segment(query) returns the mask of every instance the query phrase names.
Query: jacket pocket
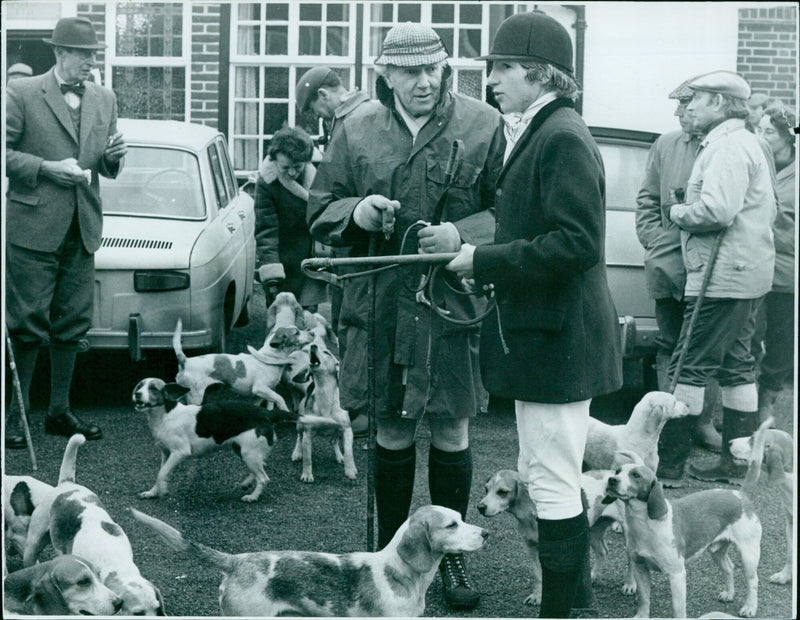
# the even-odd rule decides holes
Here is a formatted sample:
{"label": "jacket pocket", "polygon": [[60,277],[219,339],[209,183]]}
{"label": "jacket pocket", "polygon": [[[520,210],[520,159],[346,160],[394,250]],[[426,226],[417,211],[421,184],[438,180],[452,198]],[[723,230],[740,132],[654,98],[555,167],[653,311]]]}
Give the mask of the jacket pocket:
{"label": "jacket pocket", "polygon": [[687,271],[699,271],[703,269],[710,251],[706,246],[703,238],[696,235],[689,235],[685,244],[685,264]]}
{"label": "jacket pocket", "polygon": [[37,194],[27,194],[21,193],[14,191],[10,191],[8,195],[9,200],[25,204],[29,206],[36,206],[40,201],[40,196]]}

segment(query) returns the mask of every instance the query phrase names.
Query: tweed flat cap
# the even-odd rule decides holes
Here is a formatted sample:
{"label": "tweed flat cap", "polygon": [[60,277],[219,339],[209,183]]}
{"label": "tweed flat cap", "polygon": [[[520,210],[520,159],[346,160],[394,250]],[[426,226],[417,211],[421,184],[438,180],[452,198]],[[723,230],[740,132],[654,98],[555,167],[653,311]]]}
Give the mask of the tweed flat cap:
{"label": "tweed flat cap", "polygon": [[721,70],[712,72],[696,77],[688,83],[688,88],[694,90],[698,90],[726,95],[732,97],[747,100],[750,98],[751,92],[750,86],[744,78],[735,72]]}
{"label": "tweed flat cap", "polygon": [[432,28],[411,22],[407,22],[393,27],[387,32],[382,45],[381,53],[375,61],[375,65],[390,65],[406,67],[415,67],[435,64],[449,57],[438,34]]}
{"label": "tweed flat cap", "polygon": [[691,79],[685,81],[668,94],[668,99],[675,99],[680,101],[685,100],[691,99],[693,96],[693,91],[688,85]]}

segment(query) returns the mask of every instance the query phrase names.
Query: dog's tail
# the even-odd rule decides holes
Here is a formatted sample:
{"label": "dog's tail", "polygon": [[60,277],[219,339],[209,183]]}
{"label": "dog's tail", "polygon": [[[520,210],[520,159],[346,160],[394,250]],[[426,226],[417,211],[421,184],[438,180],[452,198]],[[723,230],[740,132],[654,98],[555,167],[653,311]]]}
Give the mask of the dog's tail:
{"label": "dog's tail", "polygon": [[58,484],[69,482],[75,483],[76,479],[76,461],[78,448],[86,442],[85,436],[81,434],[74,434],[69,440],[62,459],[62,463],[60,468]]}
{"label": "dog's tail", "polygon": [[180,318],[178,318],[172,340],[173,348],[177,358],[179,369],[183,371],[187,358],[182,349],[181,340],[182,326],[182,322]]}
{"label": "dog's tail", "polygon": [[342,428],[341,424],[332,419],[323,416],[313,415],[300,415],[297,420],[297,422],[306,426],[314,430],[322,431],[331,430],[341,430]]}
{"label": "dog's tail", "polygon": [[234,556],[185,539],[181,532],[162,521],[130,507],[130,511],[136,520],[155,531],[158,536],[170,547],[175,550],[186,553],[194,557],[204,563],[226,572],[230,571],[234,563]]}
{"label": "dog's tail", "polygon": [[762,423],[753,435],[753,445],[750,454],[746,475],[742,485],[742,492],[746,495],[751,496],[759,480],[764,453],[767,432],[774,424],[774,418],[770,417]]}

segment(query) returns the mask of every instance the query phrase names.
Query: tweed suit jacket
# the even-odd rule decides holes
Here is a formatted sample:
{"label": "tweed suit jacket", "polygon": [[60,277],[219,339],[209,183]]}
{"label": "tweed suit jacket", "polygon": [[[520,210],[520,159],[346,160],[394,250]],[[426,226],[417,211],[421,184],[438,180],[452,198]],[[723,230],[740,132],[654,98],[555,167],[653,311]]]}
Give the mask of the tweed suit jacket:
{"label": "tweed suit jacket", "polygon": [[[110,90],[88,81],[80,105],[80,136],[76,133],[70,112],[52,69],[44,75],[10,81],[7,92],[6,166],[9,182],[7,198],[7,240],[20,247],[43,252],[52,252],[58,249],[68,231],[76,208],[83,245],[88,252],[94,253],[100,246],[102,230],[102,209],[99,191],[99,174],[114,179],[121,168],[121,162],[109,168],[103,156],[109,137],[116,132],[117,106],[114,94]],[[39,175],[42,161],[58,161],[73,157],[82,169],[91,171],[91,180],[72,187],[61,186]]]}
{"label": "tweed suit jacket", "polygon": [[477,284],[493,283],[499,312],[491,313],[483,323],[480,346],[480,371],[487,390],[494,396],[538,403],[573,403],[617,390],[622,384],[621,353],[618,320],[608,286],[605,262],[605,175],[601,155],[586,125],[567,99],[555,99],[538,112],[513,149],[500,174],[495,197],[495,244],[477,246],[472,260]]}

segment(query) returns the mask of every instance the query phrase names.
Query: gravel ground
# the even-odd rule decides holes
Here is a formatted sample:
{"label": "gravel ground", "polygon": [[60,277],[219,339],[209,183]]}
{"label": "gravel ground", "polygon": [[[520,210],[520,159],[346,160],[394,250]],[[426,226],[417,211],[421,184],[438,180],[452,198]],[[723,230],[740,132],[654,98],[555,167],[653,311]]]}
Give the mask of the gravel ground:
{"label": "gravel ground", "polygon": [[[170,496],[160,500],[140,500],[136,494],[151,487],[160,461],[144,420],[129,407],[130,393],[137,380],[145,376],[169,377],[175,370],[171,353],[141,365],[129,364],[121,354],[86,355],[79,365],[73,392],[73,406],[80,414],[102,426],[105,439],[87,443],[78,454],[77,481],[93,490],[130,538],[141,573],[161,588],[169,616],[218,616],[217,588],[221,580],[218,573],[170,551],[151,537],[148,529],[134,521],[127,509],[131,505],[182,530],[188,538],[230,553],[275,549],[304,549],[339,553],[366,549],[366,481],[367,453],[364,439],[356,442],[355,457],[359,473],[356,482],[346,480],[325,439],[315,440],[314,484],[299,482],[301,465],[290,461],[295,435],[291,425],[279,425],[279,440],[266,466],[271,481],[260,503],[242,504],[237,484],[247,471],[230,451],[184,462],[173,477]],[[484,548],[467,557],[471,576],[483,598],[474,612],[451,612],[442,602],[440,579],[435,579],[427,595],[426,616],[491,617],[530,617],[538,615],[538,608],[522,604],[530,589],[531,575],[523,545],[510,514],[487,519],[474,510],[489,475],[500,468],[515,468],[517,443],[514,419],[507,413],[478,415],[471,428],[474,469],[472,499],[467,520],[487,528],[491,534]],[[782,566],[785,544],[778,492],[761,484],[754,498],[763,526],[759,597],[759,618],[796,618],[794,587],[769,584],[767,577]],[[737,552],[733,552],[737,593],[732,604],[716,600],[721,576],[706,553],[691,564],[687,572],[687,611],[691,618],[717,609],[735,615],[743,602],[744,580]],[[3,470],[16,474],[31,474],[54,485],[66,440],[42,434],[43,395],[33,403],[32,433],[40,470],[32,473],[27,451],[6,451]],[[593,586],[600,617],[629,617],[635,612],[635,600],[620,593],[626,568],[622,535],[609,533],[609,569]],[[251,325],[232,331],[232,351],[242,351],[245,343],[257,344],[263,340],[263,296],[251,301]],[[427,488],[428,428],[422,424],[417,444],[417,481],[412,509],[429,502]],[[653,577],[652,616],[667,617],[671,614],[668,580],[659,572]],[[778,428],[793,432],[792,394],[784,393],[778,403]],[[670,499],[712,486],[689,479],[684,489],[666,491]],[[695,449],[692,461],[711,461],[713,454]],[[9,571],[20,567],[19,556],[7,557]],[[40,371],[35,385],[38,393],[47,388]],[[607,417],[614,412],[598,411],[598,415]]]}

